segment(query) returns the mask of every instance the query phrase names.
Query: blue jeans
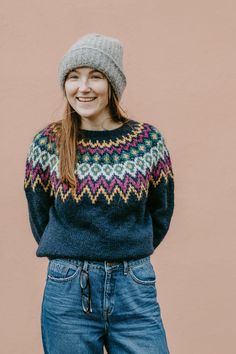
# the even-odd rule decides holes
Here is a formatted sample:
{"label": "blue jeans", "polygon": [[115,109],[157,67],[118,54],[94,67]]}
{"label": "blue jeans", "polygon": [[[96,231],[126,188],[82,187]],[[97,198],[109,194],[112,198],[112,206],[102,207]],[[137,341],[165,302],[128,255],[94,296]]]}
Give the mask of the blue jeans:
{"label": "blue jeans", "polygon": [[157,277],[149,256],[140,259],[120,262],[96,261],[85,261],[69,258],[58,258],[49,260],[45,287],[43,297],[41,315],[41,326],[42,340],[45,354],[102,354],[104,345],[109,354],[169,354],[166,335],[161,316],[160,308],[157,298]]}

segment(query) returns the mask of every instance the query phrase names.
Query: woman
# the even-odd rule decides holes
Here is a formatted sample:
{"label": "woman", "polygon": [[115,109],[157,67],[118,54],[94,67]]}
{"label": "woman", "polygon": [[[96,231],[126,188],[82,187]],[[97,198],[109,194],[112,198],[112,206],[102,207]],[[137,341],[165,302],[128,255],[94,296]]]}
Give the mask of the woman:
{"label": "woman", "polygon": [[28,203],[29,219],[33,235],[38,244],[36,255],[40,257],[48,257],[49,261],[42,304],[41,321],[42,339],[45,353],[56,354],[103,353],[103,344],[108,353],[165,354],[169,352],[157,296],[156,275],[150,260],[150,256],[163,239],[168,231],[174,208],[174,177],[169,153],[163,136],[159,130],[151,124],[134,120],[121,113],[119,102],[126,85],[126,78],[122,70],[123,45],[118,39],[95,33],[89,33],[78,40],[63,57],[59,66],[59,81],[66,99],[65,113],[60,121],[50,123],[35,135],[28,151],[25,174],[24,189]]}

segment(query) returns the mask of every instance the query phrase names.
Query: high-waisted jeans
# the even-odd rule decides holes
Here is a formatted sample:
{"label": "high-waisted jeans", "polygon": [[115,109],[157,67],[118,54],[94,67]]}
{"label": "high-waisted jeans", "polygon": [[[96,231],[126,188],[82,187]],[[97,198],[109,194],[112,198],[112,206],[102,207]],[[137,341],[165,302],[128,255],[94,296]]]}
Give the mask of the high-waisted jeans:
{"label": "high-waisted jeans", "polygon": [[104,346],[109,354],[169,354],[166,336],[157,295],[157,276],[149,256],[140,259],[120,262],[96,261],[85,261],[69,258],[58,258],[49,260],[45,287],[43,295],[41,315],[41,329],[43,346],[45,354],[102,354]]}

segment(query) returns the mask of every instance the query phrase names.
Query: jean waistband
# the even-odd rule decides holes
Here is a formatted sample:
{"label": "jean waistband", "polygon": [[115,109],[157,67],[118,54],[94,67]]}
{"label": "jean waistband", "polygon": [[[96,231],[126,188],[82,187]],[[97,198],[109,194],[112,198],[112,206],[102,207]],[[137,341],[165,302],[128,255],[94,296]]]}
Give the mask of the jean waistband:
{"label": "jean waistband", "polygon": [[[150,255],[136,259],[134,259],[119,261],[103,261],[85,260],[76,258],[66,257],[60,258],[70,262],[75,265],[78,266],[83,266],[84,262],[88,263],[88,264],[96,267],[97,268],[102,268],[106,266],[107,268],[112,267],[116,267],[122,265],[127,264],[131,266],[135,266],[141,264],[145,262],[150,262]],[[57,259],[60,257],[55,257],[57,258],[50,258],[50,260]]]}

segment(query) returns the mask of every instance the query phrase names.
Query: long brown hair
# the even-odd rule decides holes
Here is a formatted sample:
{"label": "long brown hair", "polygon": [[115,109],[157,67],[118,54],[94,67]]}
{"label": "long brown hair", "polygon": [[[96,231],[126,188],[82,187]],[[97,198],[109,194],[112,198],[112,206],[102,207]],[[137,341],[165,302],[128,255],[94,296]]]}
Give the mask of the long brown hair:
{"label": "long brown hair", "polygon": [[[80,131],[81,123],[81,116],[72,108],[67,99],[66,100],[65,105],[61,119],[55,122],[50,123],[49,125],[53,130],[56,135],[56,143],[59,154],[59,169],[61,181],[67,183],[71,187],[74,193],[76,187],[75,166],[77,159],[77,141],[79,136],[83,137],[82,136],[82,132]],[[109,94],[108,105],[112,119],[115,122],[129,123],[130,119],[129,119],[126,111],[122,109],[114,91],[108,79],[108,92]]]}

